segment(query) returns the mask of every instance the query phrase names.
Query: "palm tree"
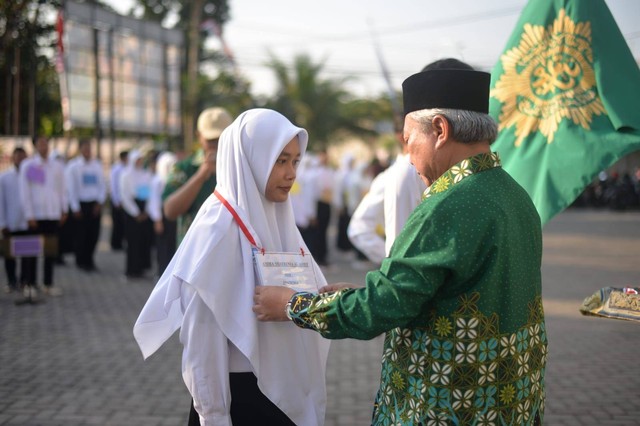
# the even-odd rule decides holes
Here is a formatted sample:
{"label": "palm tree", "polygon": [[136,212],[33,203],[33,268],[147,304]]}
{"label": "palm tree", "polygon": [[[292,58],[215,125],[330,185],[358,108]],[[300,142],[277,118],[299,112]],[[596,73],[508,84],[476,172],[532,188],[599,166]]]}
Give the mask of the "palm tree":
{"label": "palm tree", "polygon": [[315,149],[326,148],[329,144],[348,136],[372,137],[377,135],[374,125],[376,120],[380,115],[380,104],[374,101],[354,99],[343,87],[349,78],[337,79],[322,79],[320,75],[323,67],[322,62],[314,63],[307,54],[295,56],[291,70],[284,62],[272,55],[269,64],[276,76],[277,86],[276,94],[267,100],[265,106],[279,111],[299,126],[306,128],[310,134],[310,147]]}

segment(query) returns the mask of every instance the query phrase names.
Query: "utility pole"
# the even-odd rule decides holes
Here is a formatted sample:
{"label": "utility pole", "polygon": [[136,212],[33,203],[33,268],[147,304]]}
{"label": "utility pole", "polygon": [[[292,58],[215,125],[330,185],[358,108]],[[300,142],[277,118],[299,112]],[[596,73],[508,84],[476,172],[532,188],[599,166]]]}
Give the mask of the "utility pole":
{"label": "utility pole", "polygon": [[192,145],[194,138],[194,119],[196,112],[198,88],[199,61],[200,31],[200,26],[202,19],[202,15],[204,0],[193,0],[189,26],[188,41],[189,45],[188,52],[187,75],[187,97],[185,102],[184,129],[184,147],[187,152],[191,151]]}

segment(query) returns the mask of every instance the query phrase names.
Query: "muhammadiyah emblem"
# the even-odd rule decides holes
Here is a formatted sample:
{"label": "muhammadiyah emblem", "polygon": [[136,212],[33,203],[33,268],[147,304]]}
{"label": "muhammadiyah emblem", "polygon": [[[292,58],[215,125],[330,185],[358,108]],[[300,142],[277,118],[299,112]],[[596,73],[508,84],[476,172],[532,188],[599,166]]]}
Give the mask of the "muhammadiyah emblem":
{"label": "muhammadiyah emblem", "polygon": [[591,47],[591,22],[583,22],[575,23],[562,8],[558,16],[548,28],[526,24],[518,46],[511,49],[500,57],[504,71],[490,94],[503,103],[499,118],[499,131],[514,125],[516,137],[515,146],[519,146],[526,137],[539,130],[547,139],[547,143],[552,143],[559,124],[564,119],[570,119],[575,124],[589,130],[593,115],[607,114],[595,86],[595,76],[593,68],[593,53]]}

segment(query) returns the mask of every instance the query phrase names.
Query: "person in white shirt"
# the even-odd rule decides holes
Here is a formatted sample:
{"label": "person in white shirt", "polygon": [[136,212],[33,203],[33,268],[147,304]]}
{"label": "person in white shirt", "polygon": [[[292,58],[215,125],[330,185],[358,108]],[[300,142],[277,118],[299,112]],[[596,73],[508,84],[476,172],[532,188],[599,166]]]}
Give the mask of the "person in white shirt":
{"label": "person in white shirt", "polygon": [[120,177],[120,191],[122,206],[125,213],[125,231],[127,238],[125,275],[128,278],[143,278],[144,274],[151,266],[151,250],[153,238],[153,226],[145,209],[149,198],[153,173],[144,167],[144,159],[141,152],[133,149],[129,154],[127,167]]}
{"label": "person in white shirt", "polygon": [[387,169],[379,174],[373,179],[368,192],[363,198],[353,214],[347,228],[347,234],[350,242],[372,262],[376,263],[380,263],[385,256],[385,227],[384,204],[385,180]]}
{"label": "person in white shirt", "polygon": [[335,177],[335,185],[333,193],[333,203],[338,213],[338,218],[336,240],[336,246],[340,251],[345,252],[352,251],[353,247],[347,236],[347,229],[350,218],[353,211],[349,209],[351,204],[350,199],[351,198],[348,189],[348,184],[352,175],[355,164],[355,158],[349,151],[341,157],[340,166],[336,172]]}
{"label": "person in white shirt", "polygon": [[426,188],[413,166],[409,162],[407,154],[401,153],[390,167],[376,177],[372,183],[369,191],[362,200],[351,218],[347,231],[351,243],[371,261],[379,264],[387,256],[396,237],[404,225],[410,214],[421,201],[422,194]]}
{"label": "person in white shirt", "polygon": [[335,170],[329,166],[327,152],[323,150],[317,153],[318,164],[314,169],[314,174],[318,187],[319,194],[318,198],[316,218],[317,218],[317,231],[315,247],[315,252],[312,252],[317,263],[322,266],[328,266],[328,253],[327,234],[331,219],[332,211],[333,192],[335,184]]}
{"label": "person in white shirt", "polygon": [[[370,164],[362,162],[352,169],[346,176],[343,181],[343,197],[345,201],[344,207],[338,223],[338,231],[344,234],[342,238],[347,240],[346,243],[343,241],[342,247],[349,247],[351,248],[343,251],[350,251],[355,255],[355,259],[352,263],[353,268],[359,270],[365,269],[369,266],[365,262],[367,258],[365,254],[357,247],[353,245],[348,236],[348,228],[352,217],[361,201],[369,190],[372,181],[375,174],[374,170],[377,169],[377,165],[374,161]],[[339,244],[337,248],[342,248]],[[338,242],[341,241],[339,236]]]}
{"label": "person in white shirt", "polygon": [[90,139],[80,139],[78,143],[78,150],[81,155],[68,166],[68,185],[69,205],[76,221],[76,230],[74,238],[75,257],[77,267],[88,272],[97,270],[94,259],[94,255],[100,232],[102,206],[106,199],[106,185],[101,161],[93,157]]}
{"label": "person in white shirt", "polygon": [[165,217],[163,213],[163,204],[162,195],[170,172],[177,159],[175,155],[171,152],[166,151],[161,153],[157,152],[153,154],[151,162],[154,166],[155,171],[152,179],[149,200],[146,206],[146,210],[153,224],[155,234],[157,270],[158,277],[160,277],[169,263],[176,249],[176,237],[177,225],[175,220],[170,220]]}
{"label": "person in white shirt", "polygon": [[[69,205],[67,205],[67,218],[60,226],[58,232],[58,252],[56,260],[56,265],[66,265],[65,255],[70,254],[75,254],[76,221]],[[68,158],[61,152],[55,148],[52,148],[49,153],[49,161],[57,161],[62,165],[65,175],[65,182],[67,201],[69,200],[69,190],[68,167],[75,159],[76,161],[78,157],[72,156]]]}
{"label": "person in white shirt", "polygon": [[[376,184],[376,188],[372,185],[371,191],[362,201],[352,218],[348,229],[348,233],[351,243],[365,253],[370,260],[379,264],[389,253],[397,235],[399,234],[412,211],[420,204],[426,185],[419,176],[415,168],[410,162],[403,136],[402,130],[403,124],[400,119],[395,122],[397,140],[401,148],[401,152],[394,162]],[[474,70],[470,66],[456,59],[446,58],[427,64],[421,71],[452,68]],[[379,223],[382,217],[382,231]]]}
{"label": "person in white shirt", "polygon": [[110,243],[111,249],[115,251],[123,249],[125,237],[124,234],[124,212],[121,205],[120,188],[120,177],[126,166],[128,158],[128,151],[124,150],[119,153],[119,161],[118,161],[112,165],[110,173],[110,199],[112,226],[111,230]]}
{"label": "person in white shirt", "polygon": [[[20,164],[27,156],[26,151],[21,147],[16,147],[12,154],[12,159],[13,167],[0,174],[0,231],[4,239],[9,239],[13,236],[17,236],[26,234],[28,228],[21,204],[15,202],[15,194],[18,187],[18,176]],[[20,271],[19,276],[16,272],[17,264],[17,260],[6,254],[4,264],[7,277],[7,284],[5,291],[9,293],[18,290],[20,285],[24,284],[24,262],[20,259]]]}
{"label": "person in white shirt", "polygon": [[77,235],[76,226],[76,220],[69,204],[70,195],[69,190],[71,183],[69,172],[70,166],[75,162],[79,160],[80,156],[72,155],[68,160],[63,156],[53,150],[49,157],[51,161],[59,161],[64,170],[65,183],[67,202],[67,218],[64,223],[60,226],[58,234],[58,255],[56,261],[56,265],[66,265],[65,255],[70,254],[75,255],[75,240]]}
{"label": "person in white shirt", "polygon": [[301,161],[296,174],[296,179],[290,192],[290,198],[294,213],[294,218],[297,226],[306,244],[309,248],[312,254],[315,252],[314,241],[316,237],[315,230],[317,223],[317,210],[318,188],[317,182],[313,174],[312,165],[312,159],[308,153]]}
{"label": "person in white shirt", "polygon": [[[49,141],[46,137],[38,137],[34,140],[35,154],[23,161],[20,167],[18,188],[20,196],[20,200],[28,226],[29,233],[42,235],[48,238],[57,238],[58,231],[61,223],[67,219],[67,201],[63,167],[59,161],[48,159]],[[51,253],[45,253],[44,260],[44,293],[53,296],[58,296],[62,294],[61,290],[54,286],[54,265],[56,256],[51,256]],[[33,298],[36,294],[37,284],[37,258],[25,258],[26,281],[25,286],[25,297]]]}
{"label": "person in white shirt", "polygon": [[[294,326],[259,322],[252,311],[254,288],[259,285],[254,268],[253,249],[259,247],[258,251],[300,253],[308,250],[295,224],[289,194],[296,176],[296,167],[307,146],[308,136],[306,130],[296,127],[278,112],[266,109],[252,109],[241,114],[221,135],[218,146],[216,191],[202,205],[170,264],[152,292],[132,330],[145,358],[151,355],[180,327],[180,340],[184,347],[182,362],[183,378],[194,400],[189,425],[214,426],[276,425],[281,426],[320,426],[324,424],[326,401],[325,373],[329,342]],[[323,286],[326,281],[312,256],[304,265],[315,274],[317,287]]]}

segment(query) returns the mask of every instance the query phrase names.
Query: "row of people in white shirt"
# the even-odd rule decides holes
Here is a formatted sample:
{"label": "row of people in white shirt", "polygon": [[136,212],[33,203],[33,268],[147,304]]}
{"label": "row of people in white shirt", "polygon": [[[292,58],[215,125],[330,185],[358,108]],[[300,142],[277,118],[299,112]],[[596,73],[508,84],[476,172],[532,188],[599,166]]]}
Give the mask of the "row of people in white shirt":
{"label": "row of people in white shirt", "polygon": [[[350,218],[348,223],[347,234],[352,245],[366,256],[371,262],[379,264],[388,254],[394,241],[410,214],[419,203],[426,186],[410,163],[407,154],[399,153],[392,165],[372,178],[365,173],[364,166],[358,167],[354,166],[355,158],[347,152],[342,159],[340,168],[336,171],[321,162],[314,154],[307,154],[298,168],[296,182],[290,193],[296,223],[301,230],[304,238],[306,229],[314,226],[317,219],[317,202],[323,200],[331,206],[335,212],[346,211]],[[312,252],[319,239],[327,238],[321,235],[312,234],[308,245]]]}
{"label": "row of people in white shirt", "polygon": [[[1,210],[3,234],[7,235],[30,234],[39,234],[52,237],[56,236],[61,222],[66,220],[68,203],[63,164],[49,158],[49,140],[41,137],[34,140],[35,153],[17,166],[3,173],[0,179],[2,183],[2,203]],[[30,298],[35,296],[35,287],[37,283],[37,258],[25,256],[22,260],[21,265],[20,281],[25,287],[25,296]],[[53,287],[53,266],[55,258],[49,253],[45,253],[43,281],[45,292],[52,295],[60,295],[60,290]]]}
{"label": "row of people in white shirt", "polygon": [[[21,156],[20,161],[0,174],[0,229],[7,235],[30,231],[37,221],[57,221],[59,226],[66,218],[68,212],[81,219],[83,204],[93,203],[99,222],[100,210],[107,199],[107,186],[102,162],[92,156],[90,141],[81,141],[77,150],[81,153],[64,164],[64,160],[54,151],[49,152],[49,142],[44,139],[43,148],[40,152],[36,143],[33,155],[25,159],[26,151],[23,147],[17,150],[16,155]],[[136,159],[140,154],[134,151],[130,163],[118,177],[118,181],[111,181],[111,199],[121,205],[133,218],[141,214],[135,199],[149,200],[144,213],[157,223],[162,223],[162,203],[161,198],[164,182],[161,176],[154,176],[152,171],[141,166],[135,167]],[[166,153],[165,175],[176,156]],[[83,236],[83,230],[79,229],[73,234],[79,238]],[[92,255],[85,266],[94,268]]]}
{"label": "row of people in white shirt", "polygon": [[[37,152],[23,163],[21,176],[15,167],[4,172],[0,177],[0,193],[5,199],[19,187],[20,204],[3,200],[0,212],[0,229],[5,228],[13,232],[28,229],[27,218],[38,220],[58,220],[66,213],[65,206],[75,213],[80,212],[80,202],[94,201],[103,206],[107,195],[102,163],[89,155],[80,155],[70,160],[62,173],[63,165],[58,161],[46,161]],[[372,261],[378,263],[386,256],[397,233],[410,213],[419,201],[424,186],[404,155],[399,155],[393,166],[375,178],[365,199],[358,203],[350,223],[348,232],[350,241]],[[113,165],[110,190],[112,203],[123,207],[127,214],[135,218],[144,213],[155,223],[162,224],[162,201],[161,196],[168,167],[163,167],[164,173],[156,173],[144,167],[141,152],[134,151],[130,154],[128,166]],[[328,193],[337,193],[335,173],[331,168],[320,165],[317,158],[311,157],[306,166],[300,168],[297,181],[298,191],[292,191],[292,201],[296,215],[296,221],[301,228],[307,228],[317,217],[316,203]],[[166,153],[167,165],[176,161],[172,153]],[[141,212],[136,199],[146,201],[145,211]],[[20,185],[20,178],[37,185]],[[392,194],[413,194],[402,199]],[[333,204],[346,201],[333,198]],[[399,191],[401,184],[405,190]],[[30,194],[26,196],[26,187]]]}

